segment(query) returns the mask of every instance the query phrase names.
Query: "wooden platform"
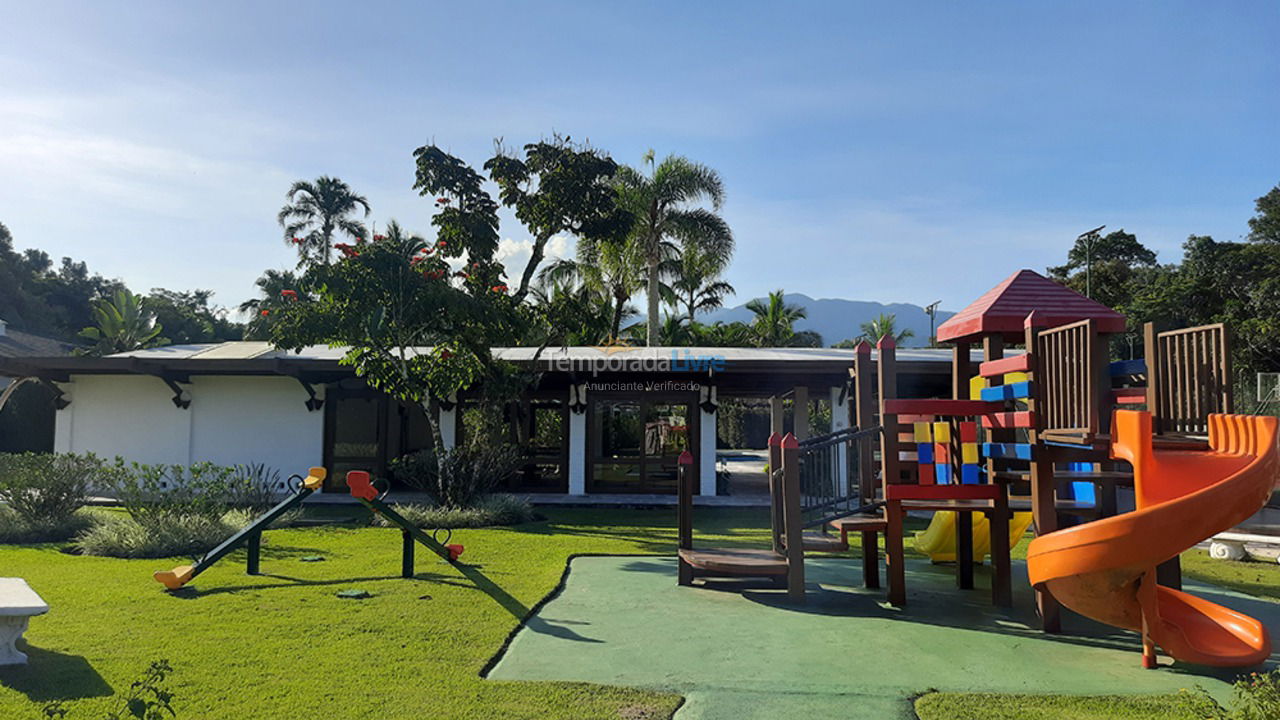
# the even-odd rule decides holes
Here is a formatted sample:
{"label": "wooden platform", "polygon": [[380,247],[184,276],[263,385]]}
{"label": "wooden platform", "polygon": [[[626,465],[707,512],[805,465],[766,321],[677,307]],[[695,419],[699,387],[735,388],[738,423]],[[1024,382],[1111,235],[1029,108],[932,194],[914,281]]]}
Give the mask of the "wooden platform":
{"label": "wooden platform", "polygon": [[783,576],[787,575],[788,565],[785,557],[770,550],[732,549],[713,549],[695,550],[679,549],[679,557],[691,566],[702,575],[712,574],[717,575],[755,577],[766,577]]}
{"label": "wooden platform", "polygon": [[[808,552],[845,552],[849,548],[847,540],[844,536],[830,535],[815,532],[803,534],[803,551]],[[782,539],[785,548],[785,535]]]}

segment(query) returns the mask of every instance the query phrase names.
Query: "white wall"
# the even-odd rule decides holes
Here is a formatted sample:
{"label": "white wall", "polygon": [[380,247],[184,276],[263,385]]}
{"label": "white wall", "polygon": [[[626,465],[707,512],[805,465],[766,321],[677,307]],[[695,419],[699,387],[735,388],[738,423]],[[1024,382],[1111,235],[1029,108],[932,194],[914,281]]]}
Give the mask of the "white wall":
{"label": "white wall", "polygon": [[309,412],[303,404],[308,396],[297,381],[281,377],[196,376],[185,388],[192,401],[189,409],[179,409],[171,402],[173,392],[157,377],[132,375],[73,376],[73,382],[61,385],[72,403],[56,414],[55,447],[58,451],[93,452],[106,458],[123,457],[137,462],[183,464],[206,460],[222,464],[262,462],[288,475],[322,463],[323,411]]}
{"label": "white wall", "polygon": [[694,404],[693,409],[700,413],[699,438],[699,469],[700,485],[699,494],[706,496],[716,495],[717,488],[716,475],[716,434],[717,412],[707,412]]}
{"label": "white wall", "polygon": [[304,405],[309,396],[295,379],[278,377],[194,376],[190,385],[192,422],[190,458],[192,462],[208,461],[223,465],[262,463],[279,470],[284,477],[296,473],[304,475],[309,467],[323,465],[323,409],[311,413]]}

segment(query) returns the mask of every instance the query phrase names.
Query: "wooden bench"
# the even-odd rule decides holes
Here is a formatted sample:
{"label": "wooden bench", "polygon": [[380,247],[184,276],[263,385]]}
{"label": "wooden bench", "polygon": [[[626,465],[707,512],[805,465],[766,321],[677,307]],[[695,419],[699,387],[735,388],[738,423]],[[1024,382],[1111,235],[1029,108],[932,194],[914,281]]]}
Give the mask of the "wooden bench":
{"label": "wooden bench", "polygon": [[[1243,526],[1216,535],[1211,538],[1209,553],[1212,558],[1224,560],[1244,560],[1248,554],[1245,547],[1246,543],[1270,545],[1280,545],[1280,528],[1251,528]],[[1276,559],[1280,563],[1280,556]]]}
{"label": "wooden bench", "polygon": [[23,634],[27,628],[30,617],[46,613],[50,609],[43,599],[21,578],[0,578],[0,666],[7,665],[26,664],[27,656],[16,649],[16,642]]}

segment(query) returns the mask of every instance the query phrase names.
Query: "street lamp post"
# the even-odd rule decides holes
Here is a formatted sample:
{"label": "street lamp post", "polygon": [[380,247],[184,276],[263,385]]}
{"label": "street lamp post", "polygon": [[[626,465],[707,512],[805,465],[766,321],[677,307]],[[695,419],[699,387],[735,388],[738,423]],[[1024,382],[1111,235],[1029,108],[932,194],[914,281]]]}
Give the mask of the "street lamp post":
{"label": "street lamp post", "polygon": [[1086,254],[1086,297],[1091,297],[1091,277],[1092,253],[1093,243],[1100,238],[1100,233],[1106,226],[1104,225],[1081,234],[1077,238],[1077,242],[1082,240],[1085,242]]}

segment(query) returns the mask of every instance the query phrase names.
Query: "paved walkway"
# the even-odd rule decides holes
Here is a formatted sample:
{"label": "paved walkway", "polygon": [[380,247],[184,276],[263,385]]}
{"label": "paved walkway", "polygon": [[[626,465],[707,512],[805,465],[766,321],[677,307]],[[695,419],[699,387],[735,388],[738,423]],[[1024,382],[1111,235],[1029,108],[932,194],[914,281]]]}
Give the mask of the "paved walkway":
{"label": "paved walkway", "polygon": [[[908,567],[909,606],[899,611],[883,603],[883,593],[854,586],[860,577],[860,561],[840,557],[808,561],[809,603],[790,607],[781,591],[725,581],[713,589],[677,587],[673,557],[593,557],[574,559],[564,592],[545,606],[517,636],[491,675],[493,679],[582,681],[679,691],[688,698],[677,720],[818,717],[863,718],[912,718],[910,698],[927,690],[1087,694],[1170,692],[1200,684],[1225,699],[1233,672],[1171,665],[1164,657],[1159,671],[1141,670],[1138,637],[1071,616],[1068,620],[1069,635],[1049,636],[1037,631],[1023,565],[1017,563],[1016,610],[998,611],[989,604],[989,590],[957,591],[952,570],[913,560]],[[1280,604],[1189,583],[1188,590],[1253,615],[1280,630]],[[986,585],[986,572],[979,571],[978,587]]]}

